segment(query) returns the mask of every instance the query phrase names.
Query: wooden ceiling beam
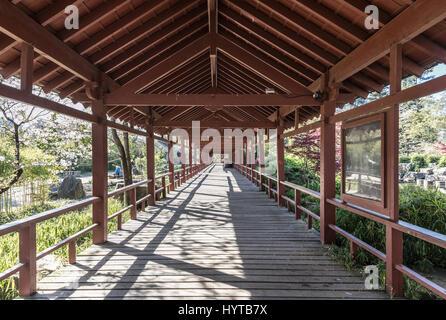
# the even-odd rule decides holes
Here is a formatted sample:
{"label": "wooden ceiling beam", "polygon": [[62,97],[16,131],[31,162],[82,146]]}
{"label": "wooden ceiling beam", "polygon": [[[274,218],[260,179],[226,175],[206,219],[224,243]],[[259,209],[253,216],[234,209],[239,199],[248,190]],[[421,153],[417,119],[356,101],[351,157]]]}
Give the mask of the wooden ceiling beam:
{"label": "wooden ceiling beam", "polygon": [[227,39],[219,34],[217,38],[217,44],[218,48],[231,58],[252,71],[267,80],[268,82],[273,83],[277,86],[283,88],[284,90],[294,94],[301,94],[305,95],[309,94],[309,90],[299,82],[271,66],[248,51]]}
{"label": "wooden ceiling beam", "polygon": [[131,94],[126,92],[119,95],[114,92],[110,94],[105,94],[104,101],[105,105],[112,106],[116,105],[139,106],[203,106],[238,106],[242,107],[265,106],[305,105],[319,105],[322,103],[317,101],[310,95],[289,95],[267,94],[246,94],[242,95],[220,94],[180,94],[182,95],[172,94],[168,95],[164,94]]}
{"label": "wooden ceiling beam", "polygon": [[[398,43],[404,44],[431,27],[446,18],[446,12],[445,5],[443,0],[418,0],[411,5],[374,34],[366,41],[354,50],[337,64],[330,69],[329,74],[329,84],[340,83],[389,53],[391,45]],[[310,87],[314,91],[322,89],[322,79],[318,78]]]}
{"label": "wooden ceiling beam", "polygon": [[[317,16],[322,21],[328,24],[333,28],[332,30],[338,30],[361,44],[370,36],[367,32],[336,13],[321,4],[311,0],[303,0],[296,3],[296,5],[309,11],[313,15]],[[424,72],[423,68],[407,57],[403,57],[403,65],[405,70],[410,73],[420,76]],[[362,8],[362,14],[366,17],[364,9],[368,4],[364,4]],[[373,64],[365,69],[372,69],[376,66]],[[380,13],[381,15],[381,8]]]}
{"label": "wooden ceiling beam", "polygon": [[[191,30],[199,29],[205,23],[204,21],[196,22],[205,15],[204,6],[201,6],[194,9],[186,15],[176,20],[172,23],[164,26],[167,21],[172,21],[166,18],[168,17],[163,15],[163,19],[159,19],[155,18],[148,21],[148,24],[150,21],[150,28],[147,32],[154,30],[156,31],[138,42],[134,42],[142,37],[137,37],[139,34],[133,31],[130,35],[125,35],[102,50],[92,55],[90,59],[95,63],[101,62],[108,58],[112,55],[119,51],[121,53],[107,62],[103,63],[101,67],[104,71],[109,72],[117,68],[143,52],[155,47],[167,39],[182,31],[182,35],[189,34]],[[185,32],[183,30],[185,26],[190,26]],[[122,51],[123,47],[127,49],[123,53]]]}
{"label": "wooden ceiling beam", "polygon": [[[290,45],[269,33],[249,22],[244,19],[236,19],[233,21],[238,21],[237,24],[228,21],[222,22],[222,26],[229,30],[260,51],[274,59],[276,61],[288,67],[309,81],[313,81],[322,73],[321,70],[325,70],[325,66],[321,65],[318,71],[314,71],[314,65],[318,65],[318,62],[300,52],[294,47]],[[305,57],[306,61],[304,64],[298,57]],[[313,61],[312,67],[308,69],[308,62]],[[297,58],[300,62],[295,62]]]}
{"label": "wooden ceiling beam", "polygon": [[8,51],[16,45],[18,43],[12,38],[7,36],[7,35],[0,33],[0,56],[4,54],[4,53]]}
{"label": "wooden ceiling beam", "polygon": [[[333,65],[338,61],[338,57],[330,53],[326,50],[301,35],[290,29],[268,15],[258,10],[246,2],[225,2],[231,10],[227,12],[227,16],[237,16],[237,21],[240,15],[244,16],[245,20],[254,20],[255,24],[262,28],[254,27],[252,23],[249,31],[254,32],[259,36],[269,40],[274,46],[282,47],[284,51],[290,49],[290,45],[286,45],[287,42],[291,44],[294,49],[292,51],[296,58],[308,68],[311,68],[314,72],[323,73],[326,71],[326,65]],[[271,29],[279,33],[286,39],[286,42],[274,38],[276,38],[267,31]],[[321,59],[324,63],[320,63]]]}
{"label": "wooden ceiling beam", "polygon": [[140,20],[152,14],[157,10],[161,8],[165,4],[165,0],[154,0],[152,1],[145,2],[114,22],[108,25],[102,30],[94,34],[89,38],[83,41],[74,47],[75,50],[81,54],[86,54],[86,53],[107,41],[117,33],[134,24],[138,24]]}
{"label": "wooden ceiling beam", "polygon": [[255,83],[260,87],[265,88],[269,87],[273,89],[279,94],[283,93],[281,89],[280,88],[269,83],[264,79],[241,65],[237,64],[237,62],[228,58],[226,58],[223,54],[220,59],[220,64],[227,68],[228,69],[238,72],[242,75],[249,81]]}
{"label": "wooden ceiling beam", "polygon": [[[203,128],[274,128],[277,126],[275,122],[265,121],[246,121],[240,122],[216,121],[205,121],[200,123],[200,127]],[[160,121],[158,120],[154,122],[154,127],[161,127],[182,128],[192,128],[192,121]]]}
{"label": "wooden ceiling beam", "polygon": [[35,20],[41,24],[43,26],[45,26],[49,24],[59,17],[58,16],[62,14],[67,6],[72,5],[76,5],[82,2],[81,0],[59,0],[48,5],[37,13],[35,16]]}
{"label": "wooden ceiling beam", "polygon": [[[420,34],[412,39],[409,43],[418,49],[423,51],[427,54],[435,56],[438,60],[446,63],[446,49],[424,35]],[[364,12],[364,8],[369,4],[366,0],[344,0],[343,2],[347,4],[352,8],[356,10],[356,13],[366,17],[367,14]],[[388,23],[392,18],[390,14],[381,8],[379,10],[379,19],[380,27],[382,27]],[[439,22],[444,24],[444,22]]]}
{"label": "wooden ceiling beam", "polygon": [[175,71],[171,74],[160,81],[155,83],[154,85],[148,88],[143,93],[159,93],[168,88],[169,88],[179,81],[181,81],[185,77],[196,70],[200,70],[203,68],[209,68],[209,62],[207,57],[203,57],[190,62],[190,63]]}
{"label": "wooden ceiling beam", "polygon": [[216,0],[207,0],[208,16],[209,32],[211,36],[210,51],[210,57],[211,73],[210,75],[212,88],[217,88],[217,52],[216,39],[216,35],[218,31],[218,4]]}
{"label": "wooden ceiling beam", "polygon": [[57,33],[58,38],[65,42],[69,41],[76,36],[83,32],[89,27],[113,14],[118,10],[124,6],[131,2],[131,0],[110,0],[102,3],[91,11],[84,15],[79,17],[79,29],[63,29]]}
{"label": "wooden ceiling beam", "polygon": [[130,81],[120,88],[114,91],[113,93],[116,97],[141,91],[166,75],[170,72],[179,68],[205,51],[209,49],[209,35],[207,34],[190,43],[174,54],[170,56],[162,62],[152,67],[145,71],[138,77]]}
{"label": "wooden ceiling beam", "polygon": [[[69,71],[78,77],[86,81],[97,81],[101,71],[80,55],[61,41],[55,35],[51,33],[30,17],[20,9],[8,1],[2,0],[0,3],[0,31],[17,41],[23,41],[32,44],[36,52]],[[104,75],[105,80],[109,86],[117,86],[108,77]]]}
{"label": "wooden ceiling beam", "polygon": [[202,79],[204,75],[208,74],[209,72],[209,65],[204,65],[199,68],[195,68],[195,70],[191,71],[189,74],[179,81],[157,91],[156,93],[161,94],[177,93],[182,87],[190,85],[193,81],[197,79],[197,78]]}
{"label": "wooden ceiling beam", "polygon": [[135,78],[145,71],[150,67],[148,63],[155,65],[162,62],[170,56],[175,54],[178,50],[201,37],[204,33],[202,31],[206,24],[202,24],[198,29],[193,26],[182,31],[158,45],[157,47],[152,48],[140,55],[136,57],[131,61],[123,65],[122,67],[111,73],[112,78],[118,79],[124,83]]}

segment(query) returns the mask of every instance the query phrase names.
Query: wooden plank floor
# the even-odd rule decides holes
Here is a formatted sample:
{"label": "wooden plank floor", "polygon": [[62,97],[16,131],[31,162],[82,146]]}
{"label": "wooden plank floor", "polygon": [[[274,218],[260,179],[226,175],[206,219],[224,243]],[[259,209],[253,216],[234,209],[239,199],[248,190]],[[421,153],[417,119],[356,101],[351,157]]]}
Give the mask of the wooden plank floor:
{"label": "wooden plank floor", "polygon": [[94,245],[79,255],[77,264],[64,267],[38,282],[38,293],[31,299],[287,299],[388,299],[387,293],[364,290],[364,282],[360,276],[346,270],[343,266],[329,258],[316,233],[307,230],[303,223],[294,220],[293,215],[278,206],[249,181],[235,170],[216,165],[190,180],[179,189],[171,193],[167,199],[139,214],[137,220],[127,222],[121,231],[116,231],[109,235],[109,242],[103,245]]}

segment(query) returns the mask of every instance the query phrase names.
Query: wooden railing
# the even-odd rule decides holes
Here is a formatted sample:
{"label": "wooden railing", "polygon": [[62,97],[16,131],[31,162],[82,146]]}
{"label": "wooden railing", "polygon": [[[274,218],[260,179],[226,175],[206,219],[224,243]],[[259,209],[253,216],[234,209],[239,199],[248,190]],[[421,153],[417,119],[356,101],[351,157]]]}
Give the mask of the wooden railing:
{"label": "wooden railing", "polygon": [[[395,229],[406,234],[446,249],[446,235],[441,234],[403,221],[393,222],[385,215],[350,204],[334,198],[325,200],[338,208],[346,210],[353,213]],[[294,206],[295,215],[296,219],[301,219],[301,212],[307,214],[308,229],[312,229],[312,219],[320,220],[319,216],[301,205],[301,192],[321,200],[320,193],[298,185],[285,181],[280,181],[281,186],[294,190],[294,200],[282,194],[282,199],[286,202],[288,210],[291,211],[291,206]],[[261,191],[266,191],[270,198],[274,198],[277,202],[277,190],[273,188],[273,182],[277,185],[277,179],[245,165],[233,165],[237,170],[247,177],[254,183],[259,186]],[[333,224],[329,224],[328,227],[337,233],[350,241],[350,251],[355,260],[357,256],[357,248],[360,247],[383,261],[387,262],[387,255],[344,230]],[[446,299],[446,288],[442,287],[401,263],[396,265],[396,269],[410,278],[444,299]]]}
{"label": "wooden railing", "polygon": [[[91,197],[75,203],[59,208],[51,210],[6,224],[0,226],[0,237],[15,232],[19,232],[19,263],[12,267],[0,273],[0,282],[19,272],[19,295],[26,296],[33,294],[35,291],[37,279],[37,261],[68,244],[69,261],[70,265],[76,262],[76,240],[92,231],[99,226],[99,223],[95,223],[46,249],[38,253],[36,251],[36,228],[37,224],[46,220],[64,215],[76,210],[83,209],[101,200],[99,197]],[[117,212],[112,214],[107,217],[108,221],[117,218],[117,227],[120,231],[122,227],[122,215],[129,210],[131,219],[137,219],[137,206],[141,204],[141,209],[144,211],[150,197],[156,196],[157,193],[164,192],[164,196],[168,195],[166,189],[172,182],[166,185],[165,176],[173,176],[178,174],[178,185],[181,185],[180,181],[186,181],[186,170],[179,169],[172,173],[166,173],[156,176],[155,179],[163,179],[163,188],[155,191],[155,195],[149,194],[137,200],[136,193],[136,189],[141,186],[149,184],[152,180],[146,180],[108,192],[107,199],[121,194],[125,192],[129,193],[130,204]],[[187,168],[188,179],[195,175],[206,167],[203,165],[195,165]]]}

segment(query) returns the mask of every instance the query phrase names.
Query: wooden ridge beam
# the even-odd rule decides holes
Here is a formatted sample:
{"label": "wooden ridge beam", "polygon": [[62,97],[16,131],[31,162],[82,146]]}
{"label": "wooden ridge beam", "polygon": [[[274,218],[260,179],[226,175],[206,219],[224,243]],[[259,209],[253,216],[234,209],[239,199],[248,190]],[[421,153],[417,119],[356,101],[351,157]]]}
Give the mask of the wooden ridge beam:
{"label": "wooden ridge beam", "polygon": [[[247,121],[231,122],[223,120],[224,121],[208,121],[200,122],[200,127],[203,128],[276,128],[276,123],[268,121]],[[154,122],[154,127],[162,127],[183,128],[192,128],[192,121],[160,121],[158,120]]]}
{"label": "wooden ridge beam", "polygon": [[266,106],[312,105],[317,106],[321,103],[316,100],[310,95],[303,95],[299,96],[289,95],[267,94],[127,94],[119,95],[115,93],[111,93],[104,96],[105,105],[112,106],[122,105],[131,106],[221,106],[235,106],[239,107]]}

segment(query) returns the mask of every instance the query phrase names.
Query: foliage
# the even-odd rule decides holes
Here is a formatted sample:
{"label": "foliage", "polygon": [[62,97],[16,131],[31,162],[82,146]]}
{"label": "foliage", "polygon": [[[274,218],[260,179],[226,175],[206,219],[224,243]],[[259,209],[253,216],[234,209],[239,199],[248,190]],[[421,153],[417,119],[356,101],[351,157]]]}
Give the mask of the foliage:
{"label": "foliage", "polygon": [[399,163],[409,163],[411,162],[411,158],[409,156],[401,155],[399,158]]}
{"label": "foliage", "polygon": [[[45,154],[43,151],[35,147],[29,146],[25,146],[21,151],[21,163],[24,170],[20,180],[24,181],[45,180],[54,180],[55,177],[60,167],[55,158],[50,155]],[[0,144],[3,148],[0,148],[0,185],[3,185],[13,173],[15,169],[14,148],[12,141],[6,137],[0,137]]]}
{"label": "foliage", "polygon": [[[36,237],[37,253],[63,240],[77,232],[91,225],[92,221],[92,212],[91,207],[86,209],[72,212],[58,217],[47,220],[38,224],[36,230]],[[0,273],[18,263],[18,252],[19,246],[17,233],[13,233],[0,237]],[[2,216],[0,220],[1,224],[6,223],[31,216],[35,214],[47,211],[67,204],[67,201],[57,201],[38,206],[27,207],[8,216]],[[13,277],[0,282],[0,299],[11,299],[17,296],[17,290],[16,283]],[[91,232],[76,240],[76,252],[78,253],[84,250],[92,244]],[[115,199],[109,199],[108,210],[110,215],[118,211],[124,207],[122,203]],[[68,248],[66,246],[53,253],[64,263],[68,262]],[[117,225],[116,219],[113,219],[109,224],[108,228],[110,232],[116,229]],[[123,216],[123,223],[130,218],[128,211]]]}
{"label": "foliage", "polygon": [[437,155],[429,155],[427,158],[427,162],[430,164],[438,164],[440,162],[441,156]]}
{"label": "foliage", "polygon": [[443,154],[446,155],[446,144],[441,142],[437,142],[436,147],[435,145],[435,149],[439,151]]}
{"label": "foliage", "polygon": [[301,157],[303,166],[307,171],[311,170],[317,172],[319,171],[320,167],[320,133],[316,129],[311,132],[306,132],[293,137],[290,144],[286,146],[286,152],[293,154],[293,155]]}
{"label": "foliage", "polygon": [[91,162],[91,125],[78,120],[61,115],[53,113],[50,117],[43,122],[38,122],[33,126],[33,130],[28,131],[24,136],[27,141],[31,141],[41,150],[46,154],[54,157],[60,166],[60,170],[75,170],[83,162]]}
{"label": "foliage", "polygon": [[411,157],[411,162],[413,165],[415,170],[419,172],[420,168],[427,168],[428,166],[426,156],[417,154]]}
{"label": "foliage", "polygon": [[[428,190],[415,186],[405,186],[400,188],[400,219],[407,222],[446,235],[446,196],[434,189]],[[410,267],[414,267],[423,272],[430,272],[435,268],[446,268],[446,250],[411,236],[404,234],[404,264]],[[385,252],[385,226],[342,209],[336,209],[336,225],[362,240],[378,250]],[[330,254],[345,263],[347,267],[352,268],[356,265],[362,266],[372,264],[380,264],[381,262],[378,258],[359,248],[357,263],[353,261],[349,251],[349,241],[338,234],[336,240],[337,247],[330,248]],[[317,191],[320,189],[318,177],[312,173],[306,172],[301,163],[293,157],[286,156],[285,160],[286,168],[286,180],[303,186],[306,179],[301,176],[312,176],[310,188]],[[405,278],[405,293],[407,297],[416,298],[432,297],[431,293],[414,282]],[[318,215],[320,212],[318,200],[302,194],[301,204]],[[340,178],[336,177],[336,195],[340,196]],[[319,231],[319,223],[313,220],[313,227]],[[286,195],[294,199],[294,193],[290,189]],[[304,220],[307,214],[302,213]]]}
{"label": "foliage", "polygon": [[[285,151],[291,154],[300,159],[303,166],[306,171],[320,172],[320,128],[309,132],[302,133],[290,139],[290,143],[286,144]],[[339,172],[341,168],[341,129],[340,125],[336,125],[336,171]]]}
{"label": "foliage", "polygon": [[439,167],[446,167],[446,156],[443,156],[440,160],[438,164]]}

